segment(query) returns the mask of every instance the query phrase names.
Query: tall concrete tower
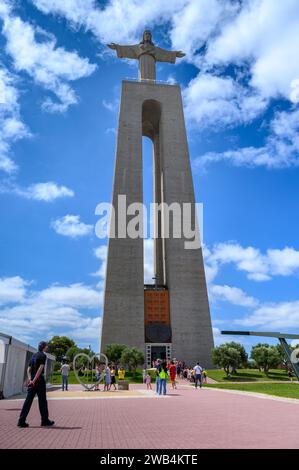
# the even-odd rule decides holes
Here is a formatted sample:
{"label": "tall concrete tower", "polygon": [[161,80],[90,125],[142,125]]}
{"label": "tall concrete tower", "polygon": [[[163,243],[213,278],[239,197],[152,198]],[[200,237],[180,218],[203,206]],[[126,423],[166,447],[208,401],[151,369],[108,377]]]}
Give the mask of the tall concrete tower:
{"label": "tall concrete tower", "polygon": [[117,210],[119,195],[126,195],[126,209],[130,204],[143,202],[142,136],[148,136],[153,142],[154,176],[154,202],[166,205],[177,203],[182,207],[187,203],[191,209],[193,223],[196,219],[194,191],[184,119],[181,92],[179,85],[156,82],[156,62],[175,62],[177,57],[185,56],[182,52],[164,50],[154,45],[150,31],[145,31],[141,43],[136,45],[122,46],[113,43],[108,46],[116,51],[119,57],[139,60],[139,81],[123,80],[119,117],[113,191],[113,205],[115,209],[115,237],[109,237],[102,329],[101,351],[110,343],[119,343],[137,347],[144,352],[147,365],[155,358],[176,358],[192,365],[198,361],[206,367],[211,367],[211,350],[213,346],[213,339],[202,252],[201,246],[195,249],[186,249],[184,236],[177,238],[173,235],[174,217],[169,221],[169,237],[165,237],[162,229],[165,222],[166,209],[156,214],[154,249],[156,280],[155,285],[144,285],[144,261],[143,238],[134,238],[119,236],[118,229],[122,216]]}

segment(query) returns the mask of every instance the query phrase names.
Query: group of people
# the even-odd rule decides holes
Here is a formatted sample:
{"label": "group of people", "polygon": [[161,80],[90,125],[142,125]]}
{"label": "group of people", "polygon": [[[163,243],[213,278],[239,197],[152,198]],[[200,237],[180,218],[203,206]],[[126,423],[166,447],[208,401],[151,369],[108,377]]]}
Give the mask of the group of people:
{"label": "group of people", "polygon": [[191,383],[195,383],[196,385],[196,374],[201,376],[200,377],[200,381],[201,385],[208,382],[207,381],[208,374],[206,369],[202,367],[198,364],[200,368],[199,370],[196,366],[194,367],[186,366],[181,370],[180,375],[181,379],[185,379]]}
{"label": "group of people", "polygon": [[110,391],[112,386],[114,387],[114,390],[117,390],[116,383],[116,377],[117,375],[119,380],[124,380],[125,376],[125,370],[122,366],[118,369],[114,364],[110,364],[107,366],[103,368],[105,369],[102,369],[100,365],[96,365],[96,381],[95,390],[99,390],[99,382],[103,373],[104,377],[104,387],[103,391]]}
{"label": "group of people", "polygon": [[[167,378],[169,375],[172,389],[176,389],[177,378],[183,379],[185,378],[191,382],[194,382],[195,388],[202,387],[203,383],[207,383],[207,371],[202,367],[201,367],[199,362],[192,368],[188,367],[183,363],[175,360],[167,361],[158,359],[152,363],[156,378],[156,394],[161,395],[161,394],[166,395],[166,390]],[[144,383],[146,383],[148,389],[152,389],[150,370],[144,370],[143,375]]]}
{"label": "group of people", "polygon": [[[177,388],[176,379],[186,379],[191,382],[194,382],[196,389],[199,385],[200,389],[203,383],[207,383],[207,371],[198,363],[192,368],[188,366],[183,362],[174,360],[168,361],[158,359],[153,362],[153,367],[150,369],[143,369],[143,382],[146,386],[148,390],[152,390],[152,377],[151,372],[154,372],[156,380],[156,393],[160,395],[163,393],[165,396],[166,392],[167,377],[170,377],[171,387],[173,390]],[[95,390],[99,391],[99,383],[102,376],[104,376],[104,387],[103,391],[117,390],[116,381],[116,376],[120,380],[125,379],[125,370],[122,366],[118,369],[116,365],[111,363],[103,368],[98,364],[96,365],[95,378],[96,381]],[[68,364],[64,363],[61,368],[62,380],[62,390],[68,390],[68,377],[70,368]]]}

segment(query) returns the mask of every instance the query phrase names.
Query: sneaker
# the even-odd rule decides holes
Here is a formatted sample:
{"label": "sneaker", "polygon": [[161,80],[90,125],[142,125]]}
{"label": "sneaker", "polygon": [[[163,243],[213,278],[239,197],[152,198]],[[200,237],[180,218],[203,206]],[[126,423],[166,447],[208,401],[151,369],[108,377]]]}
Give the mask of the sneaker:
{"label": "sneaker", "polygon": [[48,426],[52,426],[56,423],[54,421],[48,420],[48,421],[44,423],[42,421],[41,426],[46,426],[44,427]]}
{"label": "sneaker", "polygon": [[21,422],[19,421],[17,425],[18,427],[25,428],[29,427],[29,424],[25,422]]}

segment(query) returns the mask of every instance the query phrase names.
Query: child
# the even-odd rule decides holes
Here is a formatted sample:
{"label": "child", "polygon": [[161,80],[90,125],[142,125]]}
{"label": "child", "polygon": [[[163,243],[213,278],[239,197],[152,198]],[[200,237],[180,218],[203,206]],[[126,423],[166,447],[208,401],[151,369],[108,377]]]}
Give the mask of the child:
{"label": "child", "polygon": [[146,380],[147,390],[150,390],[148,389],[152,390],[151,381],[151,376],[149,372],[147,372],[146,376]]}

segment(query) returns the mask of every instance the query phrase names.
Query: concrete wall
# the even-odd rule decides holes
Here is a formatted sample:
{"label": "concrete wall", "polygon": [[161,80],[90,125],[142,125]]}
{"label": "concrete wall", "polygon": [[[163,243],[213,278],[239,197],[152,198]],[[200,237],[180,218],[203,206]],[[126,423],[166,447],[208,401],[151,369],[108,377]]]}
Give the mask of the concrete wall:
{"label": "concrete wall", "polygon": [[[10,336],[0,333],[0,396],[7,398],[11,396],[23,393],[26,389],[27,375],[27,369],[30,358],[37,350],[34,348]],[[47,364],[46,369],[51,368],[51,364],[56,360],[54,356],[47,354]],[[51,374],[48,374],[48,381],[51,382]]]}
{"label": "concrete wall", "polygon": [[24,377],[26,354],[26,350],[20,345],[17,342],[13,341],[13,344],[10,345],[8,349],[8,353],[3,393],[5,398],[7,397],[21,393],[23,391],[24,381]]}

